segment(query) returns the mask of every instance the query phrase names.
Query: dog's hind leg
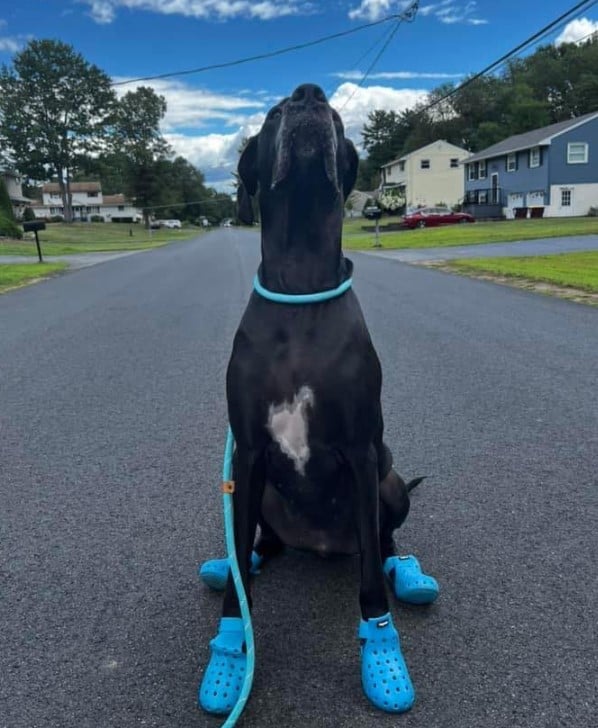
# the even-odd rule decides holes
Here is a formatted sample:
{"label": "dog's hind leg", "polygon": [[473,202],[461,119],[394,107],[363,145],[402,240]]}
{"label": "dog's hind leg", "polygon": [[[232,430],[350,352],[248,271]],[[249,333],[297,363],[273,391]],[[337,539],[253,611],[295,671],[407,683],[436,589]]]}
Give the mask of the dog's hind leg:
{"label": "dog's hind leg", "polygon": [[396,555],[393,532],[400,527],[408,515],[410,506],[409,491],[422,480],[415,480],[408,484],[391,468],[380,484],[380,541],[384,572],[397,599],[410,604],[428,604],[435,601],[439,593],[439,587],[435,579],[423,572],[418,560],[414,555],[400,556]]}
{"label": "dog's hind leg", "polygon": [[262,514],[259,520],[260,534],[254,546],[254,551],[260,559],[259,566],[261,566],[280,554],[285,549],[285,544],[266,521]]}
{"label": "dog's hind leg", "polygon": [[408,515],[410,507],[410,502],[406,485],[402,478],[392,468],[380,482],[380,538],[382,561],[396,554],[393,536],[393,532],[400,527]]}

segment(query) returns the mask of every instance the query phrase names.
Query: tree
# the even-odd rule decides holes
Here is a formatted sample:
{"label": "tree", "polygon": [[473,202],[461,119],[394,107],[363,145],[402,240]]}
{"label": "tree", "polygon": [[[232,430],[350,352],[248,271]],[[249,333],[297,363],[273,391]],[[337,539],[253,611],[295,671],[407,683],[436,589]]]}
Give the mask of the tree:
{"label": "tree", "polygon": [[113,155],[122,155],[125,161],[126,192],[134,197],[137,205],[143,209],[145,224],[149,227],[149,218],[152,207],[159,205],[165,193],[164,180],[159,174],[163,171],[163,164],[172,153],[160,130],[160,123],[166,112],[166,101],[151,88],[142,86],[133,91],[127,92],[118,102],[113,119],[111,139],[111,151]]}
{"label": "tree", "polygon": [[0,175],[0,216],[8,220],[14,221],[14,214],[11,201],[9,195],[6,184],[3,178]]}
{"label": "tree", "polygon": [[14,56],[12,67],[3,66],[0,72],[0,138],[10,150],[20,171],[35,179],[57,178],[63,202],[66,221],[72,221],[71,177],[79,156],[98,149],[116,100],[108,76],[96,66],[89,63],[69,45],[56,40],[31,40],[23,50]]}

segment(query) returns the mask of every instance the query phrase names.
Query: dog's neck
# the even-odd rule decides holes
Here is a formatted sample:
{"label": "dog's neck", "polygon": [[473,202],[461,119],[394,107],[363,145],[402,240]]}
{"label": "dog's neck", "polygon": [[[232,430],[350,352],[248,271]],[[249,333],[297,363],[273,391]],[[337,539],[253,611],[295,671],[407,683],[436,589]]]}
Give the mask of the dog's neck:
{"label": "dog's neck", "polygon": [[262,201],[261,209],[262,221],[262,232],[260,278],[262,285],[273,291],[292,294],[313,293],[335,288],[351,275],[350,263],[343,257],[341,247],[343,215],[343,202],[340,194],[333,200],[326,194],[318,195],[306,190],[304,195],[297,191],[290,195],[282,195],[275,201],[271,198]]}

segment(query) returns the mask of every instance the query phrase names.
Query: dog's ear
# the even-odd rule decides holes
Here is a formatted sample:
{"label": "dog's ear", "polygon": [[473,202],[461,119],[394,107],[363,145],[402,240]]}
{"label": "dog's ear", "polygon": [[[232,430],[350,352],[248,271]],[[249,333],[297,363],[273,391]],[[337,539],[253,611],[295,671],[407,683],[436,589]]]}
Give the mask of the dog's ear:
{"label": "dog's ear", "polygon": [[242,152],[239,162],[238,167],[239,184],[237,190],[237,197],[238,217],[241,222],[249,225],[253,224],[254,219],[252,203],[251,197],[256,194],[258,181],[257,174],[257,154],[258,138],[255,136],[250,138]]}
{"label": "dog's ear", "polygon": [[237,188],[237,216],[240,222],[247,225],[252,225],[254,221],[252,202],[251,196],[248,193],[243,183],[240,181]]}
{"label": "dog's ear", "polygon": [[346,157],[346,166],[343,178],[343,192],[345,200],[346,200],[354,186],[357,176],[359,161],[358,154],[351,140],[345,139]]}

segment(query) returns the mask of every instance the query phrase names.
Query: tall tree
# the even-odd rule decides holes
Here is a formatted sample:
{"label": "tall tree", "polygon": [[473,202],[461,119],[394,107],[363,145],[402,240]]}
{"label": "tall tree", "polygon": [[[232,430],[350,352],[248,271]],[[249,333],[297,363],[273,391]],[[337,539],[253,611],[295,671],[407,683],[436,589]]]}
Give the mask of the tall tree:
{"label": "tall tree", "polygon": [[60,187],[66,221],[72,221],[71,177],[79,156],[97,149],[114,106],[115,98],[108,76],[96,66],[89,63],[69,45],[55,40],[31,40],[24,49],[15,55],[11,67],[3,66],[0,72],[0,137],[10,150],[20,171],[33,178],[40,179],[56,176]]}
{"label": "tall tree", "polygon": [[111,146],[113,154],[122,155],[127,159],[127,192],[135,198],[136,204],[142,208],[146,225],[149,225],[149,218],[152,207],[160,203],[164,193],[164,181],[160,173],[164,171],[160,166],[172,153],[160,130],[160,123],[164,116],[167,108],[165,99],[149,87],[140,86],[134,91],[129,91],[119,101],[113,119]]}

